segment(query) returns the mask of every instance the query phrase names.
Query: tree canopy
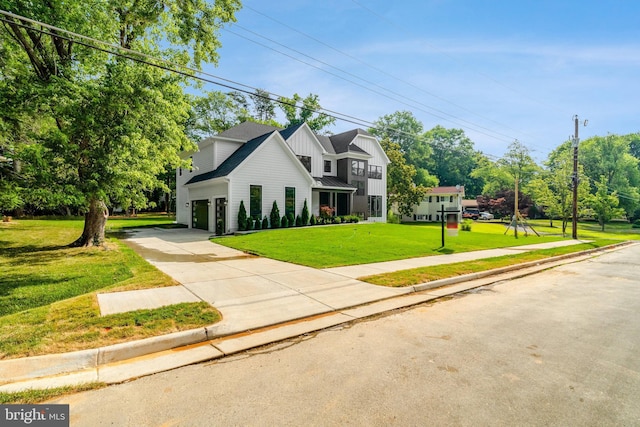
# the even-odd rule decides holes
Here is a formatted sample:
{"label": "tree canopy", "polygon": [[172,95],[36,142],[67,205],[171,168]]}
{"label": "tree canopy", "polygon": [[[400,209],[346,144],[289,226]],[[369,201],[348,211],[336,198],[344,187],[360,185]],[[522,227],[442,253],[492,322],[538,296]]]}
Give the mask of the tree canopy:
{"label": "tree canopy", "polygon": [[[31,191],[22,193],[23,197],[39,189],[46,200],[31,199],[31,203],[50,203],[63,196],[86,212],[84,232],[75,245],[89,246],[102,243],[108,203],[145,205],[145,191],[167,186],[158,176],[168,167],[175,168],[182,162],[178,155],[181,150],[194,147],[184,131],[190,109],[189,98],[184,94],[185,77],[117,55],[88,47],[75,36],[9,17],[0,30],[0,44],[6,55],[0,84],[1,120],[4,137],[3,145],[14,160],[23,163],[22,181],[16,183]],[[114,0],[87,5],[79,0],[28,2],[0,0],[0,8],[36,20],[177,64],[198,67],[203,62],[216,62],[219,43],[217,33],[222,25],[235,19],[235,13],[240,7],[239,0],[221,0],[212,4],[204,0],[136,0]]]}

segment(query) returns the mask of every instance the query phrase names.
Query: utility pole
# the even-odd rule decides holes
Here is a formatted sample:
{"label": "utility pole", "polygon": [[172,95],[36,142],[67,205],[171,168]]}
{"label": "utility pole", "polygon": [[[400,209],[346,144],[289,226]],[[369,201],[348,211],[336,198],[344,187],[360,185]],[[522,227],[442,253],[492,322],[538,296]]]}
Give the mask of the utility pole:
{"label": "utility pole", "polygon": [[[572,143],[573,149],[573,174],[572,178],[573,190],[572,223],[572,238],[577,240],[577,217],[578,211],[577,207],[578,205],[577,201],[578,193],[578,153],[579,139],[578,135],[579,125],[579,120],[578,115],[575,115],[574,118],[575,129],[574,136]],[[589,120],[584,120],[584,126],[586,126]]]}
{"label": "utility pole", "polygon": [[518,181],[519,181],[518,177],[516,174],[515,181],[515,188],[514,209],[514,217],[513,222],[515,223],[514,230],[514,235],[517,240],[518,238],[518,221],[519,209],[519,205],[518,201],[519,197]]}

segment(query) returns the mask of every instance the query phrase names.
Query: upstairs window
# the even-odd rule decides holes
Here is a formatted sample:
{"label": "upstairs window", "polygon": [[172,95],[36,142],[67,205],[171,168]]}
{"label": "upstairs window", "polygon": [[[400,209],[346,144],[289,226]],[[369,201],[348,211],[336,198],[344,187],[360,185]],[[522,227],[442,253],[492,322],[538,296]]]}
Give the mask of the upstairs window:
{"label": "upstairs window", "polygon": [[357,190],[356,191],[356,195],[360,196],[364,196],[365,194],[365,182],[363,181],[352,181],[352,183],[356,186]]}
{"label": "upstairs window", "polygon": [[331,161],[329,160],[325,160],[324,163],[324,172],[326,173],[330,173],[331,171]]}
{"label": "upstairs window", "polygon": [[311,158],[310,156],[306,156],[298,155],[297,157],[310,174],[311,172]]}
{"label": "upstairs window", "polygon": [[368,177],[372,179],[382,179],[382,166],[369,165],[369,173]]}
{"label": "upstairs window", "polygon": [[356,160],[352,160],[352,175],[355,176],[359,176],[364,177],[365,175],[365,162],[363,161]]}

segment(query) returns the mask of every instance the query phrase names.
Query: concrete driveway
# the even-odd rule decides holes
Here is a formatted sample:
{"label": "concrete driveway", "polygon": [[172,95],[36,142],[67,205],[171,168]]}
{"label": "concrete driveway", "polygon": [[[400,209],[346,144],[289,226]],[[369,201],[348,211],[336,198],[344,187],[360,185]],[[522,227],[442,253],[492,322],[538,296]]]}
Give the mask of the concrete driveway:
{"label": "concrete driveway", "polygon": [[216,326],[219,333],[229,333],[262,327],[342,309],[384,299],[411,292],[411,289],[397,289],[381,287],[365,283],[341,274],[254,256],[210,242],[210,232],[191,229],[163,229],[155,228],[134,230],[125,242],[153,265],[179,282],[181,286],[134,291],[98,294],[102,315],[185,302],[204,301],[216,307],[223,314],[223,321]]}

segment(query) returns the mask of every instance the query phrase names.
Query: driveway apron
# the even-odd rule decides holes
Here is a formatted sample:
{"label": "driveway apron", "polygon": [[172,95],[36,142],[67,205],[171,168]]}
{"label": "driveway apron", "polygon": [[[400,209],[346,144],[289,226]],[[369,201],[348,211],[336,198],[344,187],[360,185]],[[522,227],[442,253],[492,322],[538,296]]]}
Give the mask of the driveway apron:
{"label": "driveway apron", "polygon": [[191,229],[167,229],[153,228],[133,230],[125,242],[154,266],[181,284],[166,288],[98,294],[102,315],[183,302],[204,301],[214,306],[222,313],[223,321],[215,326],[218,333],[229,333],[257,328],[359,305],[408,293],[411,289],[397,289],[380,287],[362,282],[335,272],[325,271],[251,255],[210,242],[210,232]]}

